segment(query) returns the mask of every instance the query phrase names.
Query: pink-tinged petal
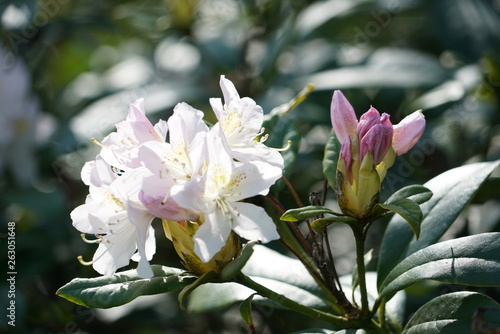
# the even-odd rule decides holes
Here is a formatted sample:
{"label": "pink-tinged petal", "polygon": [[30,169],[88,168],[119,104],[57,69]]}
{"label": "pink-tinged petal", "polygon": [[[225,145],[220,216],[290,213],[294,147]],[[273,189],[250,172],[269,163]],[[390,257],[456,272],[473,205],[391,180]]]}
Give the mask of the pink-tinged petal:
{"label": "pink-tinged petal", "polygon": [[350,136],[346,137],[342,143],[340,153],[340,157],[344,160],[346,168],[347,175],[345,176],[349,179],[351,179],[352,171],[352,166],[353,162],[351,150],[351,141]]}
{"label": "pink-tinged petal", "polygon": [[198,230],[196,232],[193,238],[195,246],[194,248],[195,252],[203,262],[207,262],[211,260],[214,255],[224,246],[231,231],[230,217],[222,212],[219,207],[212,212],[205,214],[205,220]]}
{"label": "pink-tinged petal", "polygon": [[238,218],[234,221],[233,230],[239,235],[248,240],[258,240],[264,243],[281,238],[277,232],[276,227],[273,221],[265,211],[264,209],[249,203],[238,202],[232,204],[234,210],[238,213]]}
{"label": "pink-tinged petal", "polygon": [[357,134],[359,139],[361,140],[372,127],[377,124],[380,124],[380,121],[381,117],[379,112],[375,108],[371,107],[370,108],[370,109],[360,117],[359,123],[357,127]]}
{"label": "pink-tinged petal", "polygon": [[220,80],[220,86],[223,93],[224,99],[224,104],[228,106],[230,102],[235,99],[239,99],[240,97],[234,85],[230,80],[226,79],[224,75],[221,75]]}
{"label": "pink-tinged petal", "polygon": [[331,120],[333,128],[338,139],[342,143],[349,135],[352,139],[356,134],[358,123],[353,107],[345,97],[340,90],[336,90],[333,95],[331,105]]}
{"label": "pink-tinged petal", "polygon": [[149,196],[143,192],[138,195],[141,201],[148,211],[150,213],[157,217],[164,219],[175,221],[195,221],[199,219],[199,214],[193,210],[180,207],[170,196],[165,201],[165,197],[153,197]]}
{"label": "pink-tinged petal", "polygon": [[392,145],[397,155],[400,155],[405,153],[414,146],[421,137],[425,129],[426,122],[422,110],[418,110],[404,118],[401,122],[394,126],[394,132],[392,140]]}
{"label": "pink-tinged petal", "polygon": [[367,152],[370,152],[373,158],[374,166],[378,165],[383,159],[387,153],[390,148],[392,143],[393,131],[392,127],[382,124],[376,124],[367,132],[360,142],[360,160],[362,161]]}

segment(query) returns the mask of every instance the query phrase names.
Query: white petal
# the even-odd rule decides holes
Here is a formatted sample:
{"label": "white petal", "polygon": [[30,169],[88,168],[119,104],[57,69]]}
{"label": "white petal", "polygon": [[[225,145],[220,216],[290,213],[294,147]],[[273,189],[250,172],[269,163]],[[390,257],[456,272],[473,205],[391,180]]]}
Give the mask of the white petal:
{"label": "white petal", "polygon": [[227,189],[224,193],[224,195],[229,201],[234,202],[258,195],[265,195],[268,193],[269,189],[282,175],[282,169],[259,161],[253,161],[255,162],[244,164],[238,164],[235,169],[233,178],[232,187]]}
{"label": "white petal", "polygon": [[196,232],[193,239],[195,244],[195,252],[203,262],[207,262],[224,246],[231,231],[229,216],[225,215],[218,209],[213,212],[207,213],[205,216],[205,221]]}
{"label": "white petal", "polygon": [[[130,222],[134,225],[137,235],[137,240],[136,242],[138,251],[140,258],[137,270],[139,275],[144,278],[149,278],[153,276],[153,273],[148,261],[148,257],[146,253],[146,241],[148,238],[148,231],[151,226],[151,222],[154,217],[150,213],[143,209],[128,204],[127,208],[127,212],[129,215]],[[152,247],[153,255],[155,250],[155,246]]]}
{"label": "white petal", "polygon": [[222,101],[220,98],[211,98],[210,97],[209,102],[216,116],[219,120],[225,117],[226,113],[223,106]]}
{"label": "white petal", "polygon": [[235,99],[239,99],[239,95],[234,85],[230,80],[226,79],[224,75],[221,75],[220,80],[220,86],[223,93],[225,106],[226,105],[228,105],[231,101]]}
{"label": "white petal", "polygon": [[168,124],[170,131],[170,136],[169,140],[172,145],[177,141],[183,142],[186,146],[190,144],[198,132],[208,132],[208,128],[203,119],[203,112],[194,108],[186,103],[178,103],[174,109],[174,114],[168,119]]}
{"label": "white petal", "polygon": [[233,229],[240,236],[248,240],[258,240],[265,243],[270,241],[279,239],[280,237],[277,232],[275,224],[265,211],[263,208],[247,203],[237,202],[239,203],[232,203],[234,210],[240,214],[234,224]]}
{"label": "white petal", "polygon": [[83,233],[90,234],[103,233],[99,232],[99,227],[103,228],[105,224],[94,225],[90,223],[89,216],[89,212],[92,212],[100,206],[100,204],[96,202],[92,202],[91,198],[87,200],[86,204],[81,205],[77,207],[71,212],[70,216],[72,220],[72,225],[78,230]]}
{"label": "white petal", "polygon": [[136,234],[134,226],[124,221],[127,225],[120,233],[114,234],[107,234],[105,237],[106,241],[101,242],[93,258],[93,268],[102,275],[113,275],[117,269],[125,266],[129,264],[130,259],[136,250]]}

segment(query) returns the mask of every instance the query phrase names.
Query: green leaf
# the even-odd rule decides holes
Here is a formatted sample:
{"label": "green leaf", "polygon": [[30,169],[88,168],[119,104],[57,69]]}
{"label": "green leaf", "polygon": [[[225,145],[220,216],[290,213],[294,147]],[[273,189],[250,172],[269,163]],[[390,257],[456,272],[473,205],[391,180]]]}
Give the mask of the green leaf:
{"label": "green leaf", "polygon": [[232,279],[241,272],[242,269],[246,264],[250,257],[253,253],[253,249],[254,245],[258,243],[258,241],[250,241],[242,248],[238,256],[234,260],[227,264],[225,268],[221,272],[220,279],[224,281],[228,281]]}
{"label": "green leaf", "polygon": [[118,273],[111,276],[104,276],[93,278],[76,278],[59,289],[56,294],[76,304],[91,308],[109,308],[125,304],[142,295],[150,295],[163,293],[180,289],[190,284],[196,280],[196,277],[180,269],[167,267],[158,265],[151,265],[155,276],[149,279],[145,279],[138,276],[136,270],[130,270]]}
{"label": "green leaf", "polygon": [[387,296],[405,288],[420,280],[429,279],[446,283],[476,286],[500,286],[500,233],[487,233],[454,239],[429,246],[409,256],[399,263],[387,276],[380,288],[380,296]]}
{"label": "green leaf", "polygon": [[409,255],[438,241],[455,220],[463,209],[470,201],[481,185],[487,178],[494,168],[498,166],[498,162],[486,162],[467,165],[450,170],[428,181],[424,186],[434,193],[432,198],[421,206],[423,217],[420,237],[418,241],[414,239],[414,233],[403,218],[397,215],[392,218],[386,229],[379,254],[378,270],[378,287],[396,264]]}
{"label": "green leaf", "polygon": [[281,220],[286,221],[290,221],[292,222],[299,221],[314,217],[319,216],[323,214],[328,214],[337,215],[337,213],[328,208],[321,206],[307,206],[305,207],[287,210],[280,218]]}
{"label": "green leaf", "polygon": [[311,224],[311,226],[315,232],[322,234],[323,234],[323,229],[328,226],[334,223],[338,222],[350,224],[348,223],[355,223],[356,219],[352,217],[348,216],[338,216],[334,217],[321,218],[314,220]]}
{"label": "green leaf", "polygon": [[208,271],[201,276],[192,283],[184,287],[179,294],[178,297],[179,304],[181,309],[185,309],[184,304],[186,298],[197,288],[202,285],[207,283],[212,282],[218,278],[218,274],[214,271]]}
{"label": "green leaf", "polygon": [[328,140],[325,147],[324,157],[322,163],[323,169],[323,173],[327,179],[330,187],[335,188],[335,183],[337,170],[337,166],[338,162],[341,145],[337,138],[333,129],[332,129]]}
{"label": "green leaf", "polygon": [[[464,291],[447,294],[437,297],[433,299],[418,309],[408,322],[403,333],[408,334],[448,334],[470,333],[473,332],[473,325],[474,321],[479,322],[484,326],[500,328],[500,305],[491,298],[479,293]],[[488,308],[488,319],[481,319],[476,312],[482,308]],[[486,328],[482,327],[484,331],[480,333],[487,333]]]}
{"label": "green leaf", "polygon": [[243,319],[248,326],[251,332],[255,334],[255,328],[252,313],[252,305],[253,297],[257,294],[252,294],[240,304],[240,313]]}
{"label": "green leaf", "polygon": [[[323,292],[299,260],[293,259],[260,245],[255,245],[253,254],[243,269],[243,273],[260,284],[304,305],[321,309],[327,309],[331,310],[331,306]],[[188,300],[187,309],[191,312],[205,312],[220,309],[244,300],[255,292],[251,289],[236,283],[209,283],[201,286],[192,292]],[[254,301],[260,304],[281,308],[283,307],[259,296],[255,296]]]}
{"label": "green leaf", "polygon": [[406,198],[402,198],[395,201],[390,204],[376,204],[374,211],[377,211],[379,207],[385,210],[391,211],[398,214],[407,221],[415,235],[418,240],[420,233],[420,226],[422,219],[423,215],[419,205],[413,201]]}
{"label": "green leaf", "polygon": [[397,191],[392,195],[390,197],[384,204],[390,204],[398,200],[405,198],[409,199],[419,204],[422,204],[426,202],[431,199],[433,194],[431,190],[421,185],[412,185],[402,188]]}

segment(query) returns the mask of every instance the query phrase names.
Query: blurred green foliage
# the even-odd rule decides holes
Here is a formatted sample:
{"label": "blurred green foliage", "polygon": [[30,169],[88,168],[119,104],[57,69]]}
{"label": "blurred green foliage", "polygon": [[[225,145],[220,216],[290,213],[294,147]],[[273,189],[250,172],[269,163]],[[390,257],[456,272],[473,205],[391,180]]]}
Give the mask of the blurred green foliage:
{"label": "blurred green foliage", "polygon": [[[27,64],[31,93],[39,99],[39,118],[33,119],[36,135],[33,139],[36,175],[32,184],[22,186],[14,181],[12,169],[4,168],[0,177],[1,264],[6,263],[6,222],[16,221],[17,313],[16,329],[20,332],[39,333],[243,333],[247,331],[237,307],[216,313],[197,315],[180,312],[174,295],[165,295],[152,299],[143,297],[129,307],[106,312],[78,307],[54,295],[55,290],[75,277],[98,276],[91,268],[80,265],[75,258],[81,254],[88,260],[95,249],[83,243],[68,217],[71,210],[84,201],[87,190],[79,178],[80,169],[97,151],[89,138],[103,139],[125,116],[129,103],[143,96],[150,119],[167,119],[176,103],[184,101],[204,111],[211,120],[208,97],[222,96],[217,83],[222,73],[235,83],[240,95],[253,97],[267,111],[289,101],[310,81],[317,89],[281,122],[281,128],[296,126],[302,137],[298,158],[290,180],[305,204],[310,192],[321,190],[323,179],[321,162],[324,148],[330,134],[329,105],[333,89],[342,89],[359,115],[373,105],[380,111],[390,113],[393,124],[417,109],[423,108],[428,124],[422,140],[411,152],[399,158],[388,174],[384,187],[385,197],[405,185],[424,182],[447,169],[470,162],[500,159],[500,1],[352,0],[315,1],[311,0],[213,0],[115,1],[22,0],[0,3],[1,39],[7,56]],[[498,173],[479,192],[472,206],[458,219],[448,237],[500,230]],[[310,321],[278,310],[257,309],[253,324],[263,333],[281,333],[315,326]],[[457,290],[452,286],[421,284],[409,290],[407,314],[436,294]],[[157,253],[152,263],[180,266],[172,246],[158,229]],[[1,146],[2,156],[11,159],[21,155],[23,147],[9,143]],[[368,241],[371,247],[377,248],[384,225],[379,224]],[[287,208],[297,207],[290,193],[283,189],[280,195]],[[9,113],[12,101],[1,100],[1,118]],[[4,309],[7,286],[0,285],[0,308]],[[349,247],[341,244],[334,248],[339,254],[349,254]],[[14,169],[25,170],[27,161],[13,162]],[[1,319],[0,331],[15,332]],[[9,84],[0,79],[0,90]],[[497,299],[499,291],[488,291]],[[0,127],[14,127],[4,122]]]}

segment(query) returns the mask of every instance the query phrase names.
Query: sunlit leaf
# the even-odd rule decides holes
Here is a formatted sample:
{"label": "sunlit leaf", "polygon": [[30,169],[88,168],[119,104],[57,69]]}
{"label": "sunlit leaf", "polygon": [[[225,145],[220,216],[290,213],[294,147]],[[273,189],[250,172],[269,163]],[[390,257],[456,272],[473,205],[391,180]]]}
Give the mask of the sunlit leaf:
{"label": "sunlit leaf", "polygon": [[420,233],[420,226],[423,215],[419,205],[413,201],[409,199],[405,198],[401,198],[389,204],[384,204],[380,203],[375,205],[374,211],[383,210],[391,211],[400,215],[404,219],[406,220],[417,238],[419,237]]}
{"label": "sunlit leaf", "polygon": [[407,287],[420,280],[429,279],[445,283],[478,286],[500,286],[500,233],[485,233],[482,234],[459,238],[435,244],[412,254],[398,264],[394,268],[387,276],[380,287],[380,296],[387,296]]}
{"label": "sunlit leaf", "polygon": [[392,218],[385,232],[379,255],[378,271],[379,275],[378,280],[379,286],[395,265],[403,259],[414,252],[438,241],[470,201],[481,185],[498,164],[498,162],[483,162],[464,166],[453,169],[441,174],[424,184],[433,194],[432,198],[421,206],[423,217],[420,237],[418,241],[414,239],[414,233],[403,218],[397,215]]}
{"label": "sunlit leaf", "polygon": [[138,276],[136,270],[130,270],[115,274],[111,276],[104,276],[93,278],[76,278],[59,289],[56,294],[76,304],[91,308],[109,308],[125,304],[142,295],[150,295],[168,292],[180,289],[194,282],[198,278],[180,269],[156,265],[151,265],[155,276],[149,279],[144,279]]}
{"label": "sunlit leaf", "polygon": [[[408,334],[439,334],[476,333],[473,329],[475,325],[480,325],[483,330],[479,333],[489,333],[488,328],[497,328],[497,333],[500,326],[500,305],[491,298],[476,292],[461,291],[436,297],[418,309],[406,325],[403,333]],[[481,318],[478,312],[479,309],[487,310],[488,319]]]}
{"label": "sunlit leaf", "polygon": [[324,214],[331,214],[335,215],[336,213],[330,209],[322,206],[307,206],[300,208],[287,210],[281,217],[280,219],[284,221],[298,221],[306,219]]}

